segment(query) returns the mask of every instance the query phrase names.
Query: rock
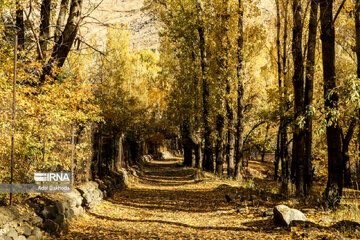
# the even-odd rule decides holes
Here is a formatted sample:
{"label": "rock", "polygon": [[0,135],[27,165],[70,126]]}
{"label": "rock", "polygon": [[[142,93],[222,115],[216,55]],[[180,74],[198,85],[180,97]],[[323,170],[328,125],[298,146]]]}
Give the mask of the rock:
{"label": "rock", "polygon": [[295,198],[291,198],[287,201],[291,202],[291,203],[296,205],[299,204],[299,200]]}
{"label": "rock", "polygon": [[17,230],[18,234],[19,234],[23,235],[27,237],[31,235],[32,230],[29,226],[25,225],[24,226],[20,226]]}
{"label": "rock", "polygon": [[272,216],[274,215],[274,213],[273,209],[269,209],[263,213],[263,217]]}
{"label": "rock", "polygon": [[40,229],[36,227],[36,229],[35,227],[32,231],[31,236],[35,237],[36,240],[37,238],[37,240],[42,238],[42,233]]}
{"label": "rock", "polygon": [[7,232],[7,236],[13,238],[13,239],[17,239],[18,237],[18,233],[16,231],[12,231],[8,233]]}
{"label": "rock", "polygon": [[26,240],[27,238],[23,235],[19,235],[21,236],[18,236],[17,240]]}
{"label": "rock", "polygon": [[351,231],[360,230],[360,224],[356,222],[347,220],[343,220],[343,221],[338,222],[331,226],[332,228],[336,228],[337,230],[344,231]]}
{"label": "rock", "polygon": [[39,213],[45,218],[53,219],[57,217],[58,213],[58,211],[56,207],[52,205],[49,205],[45,206],[43,210]]}
{"label": "rock", "polygon": [[8,236],[2,236],[4,237],[0,237],[1,240],[12,240],[12,238]]}
{"label": "rock", "polygon": [[33,216],[30,220],[30,222],[29,220],[30,225],[37,227],[42,227],[43,221],[44,220],[40,217],[36,215],[37,216]]}
{"label": "rock", "polygon": [[65,215],[61,214],[57,215],[57,216],[54,221],[58,224],[61,225],[62,225],[65,220]]}
{"label": "rock", "polygon": [[306,221],[306,216],[300,211],[296,209],[289,208],[288,206],[284,205],[278,205],[273,208],[274,215],[274,223],[280,226],[290,226],[291,222],[295,220],[298,221]]}
{"label": "rock", "polygon": [[330,217],[323,217],[320,221],[326,224],[328,224],[336,221],[336,220]]}
{"label": "rock", "polygon": [[51,234],[58,234],[60,231],[59,225],[57,223],[50,219],[46,219],[44,222],[44,230],[50,233]]}
{"label": "rock", "polygon": [[32,235],[28,237],[27,240],[39,240],[42,238],[36,238],[38,237]]}

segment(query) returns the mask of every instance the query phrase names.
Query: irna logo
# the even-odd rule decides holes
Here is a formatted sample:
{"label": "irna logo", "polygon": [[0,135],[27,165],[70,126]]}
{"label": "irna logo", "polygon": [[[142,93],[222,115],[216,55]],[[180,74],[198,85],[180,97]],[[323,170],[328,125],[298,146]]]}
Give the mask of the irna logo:
{"label": "irna logo", "polygon": [[34,180],[37,182],[70,182],[71,177],[71,173],[69,172],[62,172],[58,173],[34,173]]}

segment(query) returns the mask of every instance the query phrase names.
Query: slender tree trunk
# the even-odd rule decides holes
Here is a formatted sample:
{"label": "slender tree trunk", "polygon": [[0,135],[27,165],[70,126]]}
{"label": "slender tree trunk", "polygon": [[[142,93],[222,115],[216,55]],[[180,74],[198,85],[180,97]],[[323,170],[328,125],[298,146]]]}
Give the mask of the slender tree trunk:
{"label": "slender tree trunk", "polygon": [[[318,0],[312,0],[311,3],[310,12],[309,29],[308,38],[306,66],[305,89],[305,109],[309,112],[313,101],[313,90],[315,58],[316,43],[317,27],[318,5]],[[305,131],[305,185],[306,189],[305,193],[309,193],[312,183],[312,115],[309,113],[306,114]]]}
{"label": "slender tree trunk", "polygon": [[202,82],[203,92],[202,97],[203,95],[203,108],[204,130],[204,136],[205,142],[203,158],[203,169],[212,172],[214,171],[213,146],[213,143],[211,135],[212,131],[210,123],[210,102],[209,104],[210,92],[209,85],[207,77],[207,67],[208,69],[207,62],[207,54],[205,42],[205,32],[204,25],[202,17],[202,9],[200,0],[196,0],[199,17],[200,25],[198,26],[199,42],[199,46],[201,58]]}
{"label": "slender tree trunk", "polygon": [[195,144],[194,148],[195,162],[195,167],[199,169],[203,168],[202,167],[202,160],[201,145],[201,141],[199,141],[199,142]]}
{"label": "slender tree trunk", "polygon": [[284,116],[284,115],[288,109],[289,101],[288,96],[285,92],[288,88],[288,84],[286,80],[287,76],[287,66],[288,56],[287,58],[288,52],[287,46],[288,32],[288,12],[289,0],[286,1],[283,7],[284,9],[284,15],[285,17],[284,22],[283,41],[282,70],[282,74],[284,79],[283,82],[283,86],[279,86],[281,90],[281,108],[282,106],[281,112],[282,112],[280,121],[281,131],[281,138],[280,142],[281,154],[280,153],[281,159],[281,165],[282,173],[281,178],[283,185],[286,189],[289,181],[289,165],[290,159],[289,155],[288,136],[288,124]]}
{"label": "slender tree trunk", "polygon": [[16,1],[16,29],[18,37],[18,49],[20,50],[24,50],[25,48],[25,34],[24,17],[24,13],[22,7],[19,2],[20,1]]}
{"label": "slender tree trunk", "polygon": [[[360,0],[356,0],[355,5],[355,10],[354,8],[355,16],[355,36],[356,46],[355,46],[357,61],[357,77],[359,80],[360,76]],[[358,137],[358,142],[360,143],[360,127],[358,129],[358,134],[357,139]],[[359,143],[358,148],[359,146],[358,150],[359,156],[360,154],[360,145]],[[360,109],[358,109],[359,115],[360,113]]]}
{"label": "slender tree trunk", "polygon": [[279,126],[279,129],[277,133],[277,137],[276,146],[275,154],[274,169],[274,180],[277,180],[279,176],[278,177],[278,172],[280,160],[280,132],[281,130]]}
{"label": "slender tree trunk", "polygon": [[241,75],[242,71],[243,58],[242,54],[243,44],[243,10],[242,1],[240,0],[238,2],[238,37],[237,41],[238,47],[237,53],[238,57],[237,66],[237,106],[237,115],[236,138],[236,145],[235,143],[236,151],[236,158],[235,171],[234,176],[236,180],[241,180],[242,176],[241,177],[241,172],[243,153],[243,131],[244,129],[243,124],[244,110],[243,101],[244,91],[243,80]]}
{"label": "slender tree trunk", "polygon": [[[50,29],[51,9],[51,0],[43,0],[41,6],[41,10],[40,17],[41,15],[40,34],[39,36],[40,40],[40,45],[41,51],[43,55],[42,57],[46,59],[46,55],[48,48],[48,42],[50,39]],[[42,56],[38,56],[40,59],[41,57]]]}
{"label": "slender tree trunk", "polygon": [[[277,58],[277,65],[278,83],[280,95],[280,113],[281,111],[279,128],[277,136],[277,145],[274,165],[275,169],[274,179],[277,180],[278,178],[278,173],[279,165],[280,161],[283,162],[283,150],[282,137],[284,132],[283,129],[283,121],[284,123],[283,114],[283,97],[282,76],[281,55],[281,51],[280,36],[281,28],[280,7],[279,0],[275,0],[276,8],[276,30],[277,34],[276,36]],[[284,43],[284,47],[285,49],[285,45]],[[283,33],[286,34],[286,32]]]}
{"label": "slender tree trunk", "polygon": [[305,147],[304,131],[297,122],[300,117],[304,115],[304,63],[302,51],[302,11],[301,0],[293,0],[293,40],[292,47],[294,66],[293,84],[294,90],[294,108],[295,116],[294,114],[295,123],[293,137],[293,152],[292,157],[294,166],[296,166],[296,190],[298,195],[303,196],[305,193],[305,184],[304,173],[305,169],[304,158],[304,145]]}
{"label": "slender tree trunk", "polygon": [[71,0],[61,0],[60,7],[59,15],[58,15],[55,32],[54,37],[54,41],[57,43],[61,35],[65,25],[66,21],[66,17],[69,5],[69,1]]}
{"label": "slender tree trunk", "polygon": [[223,174],[224,154],[224,145],[225,135],[225,131],[224,127],[225,127],[224,121],[226,120],[224,118],[220,113],[217,118],[216,128],[218,136],[217,135],[216,150],[216,174],[220,176]]}
{"label": "slender tree trunk", "polygon": [[270,125],[268,124],[267,123],[265,138],[264,137],[264,142],[262,147],[262,151],[261,160],[263,162],[265,161],[264,157],[265,159],[266,147],[266,146],[268,135]]}
{"label": "slender tree trunk", "polygon": [[323,64],[325,108],[328,112],[326,118],[327,122],[333,122],[327,126],[326,129],[328,152],[328,180],[325,192],[325,197],[330,207],[336,206],[339,204],[342,196],[343,180],[343,172],[338,170],[342,168],[341,139],[341,133],[338,121],[333,117],[335,117],[331,112],[338,110],[338,95],[336,91],[335,55],[335,30],[333,20],[333,0],[321,0],[320,3],[321,29],[322,52]]}

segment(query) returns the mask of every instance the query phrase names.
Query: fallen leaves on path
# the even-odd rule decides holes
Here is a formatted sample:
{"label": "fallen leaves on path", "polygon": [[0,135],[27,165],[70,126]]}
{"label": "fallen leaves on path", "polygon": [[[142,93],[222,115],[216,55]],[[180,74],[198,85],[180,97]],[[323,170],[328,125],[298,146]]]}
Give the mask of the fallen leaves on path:
{"label": "fallen leaves on path", "polygon": [[[62,239],[297,239],[301,238],[318,239],[337,239],[330,236],[336,236],[341,233],[327,230],[319,225],[312,226],[311,230],[299,228],[286,229],[275,226],[270,216],[264,216],[264,212],[273,207],[276,202],[280,200],[280,196],[265,190],[251,190],[240,187],[236,182],[217,178],[206,178],[200,181],[195,179],[196,169],[178,167],[178,160],[164,160],[162,161],[154,161],[145,167],[143,174],[137,178],[133,178],[129,188],[115,193],[113,197],[104,201],[85,215],[72,222],[70,232]],[[224,195],[231,191],[237,191],[239,198],[234,201],[227,202]],[[247,194],[250,198],[244,198]]]}

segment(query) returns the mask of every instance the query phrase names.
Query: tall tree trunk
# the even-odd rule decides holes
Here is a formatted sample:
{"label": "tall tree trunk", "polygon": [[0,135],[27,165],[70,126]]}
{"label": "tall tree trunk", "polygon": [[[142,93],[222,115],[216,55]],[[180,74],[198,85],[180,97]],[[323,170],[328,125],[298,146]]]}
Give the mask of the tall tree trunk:
{"label": "tall tree trunk", "polygon": [[231,92],[231,88],[229,80],[227,78],[227,84],[226,82],[227,87],[227,91],[228,97],[226,105],[227,105],[227,116],[228,120],[227,129],[227,148],[226,152],[227,152],[226,158],[227,164],[227,175],[231,177],[235,176],[234,175],[235,167],[234,159],[235,155],[235,134],[234,127],[235,129],[234,114],[234,110],[232,105],[231,102],[230,96]]}
{"label": "tall tree trunk", "polygon": [[[355,36],[356,46],[355,46],[357,61],[357,77],[359,80],[360,76],[360,0],[356,0],[355,5],[355,28]],[[358,150],[359,156],[360,154],[360,126],[358,129],[358,136],[357,136],[359,144],[358,147],[359,147]],[[360,109],[358,109],[359,115],[360,113]]]}
{"label": "tall tree trunk", "polygon": [[43,82],[45,81],[45,76],[50,75],[54,67],[61,68],[65,62],[66,59],[70,51],[76,37],[81,19],[81,12],[83,0],[71,0],[70,10],[68,19],[65,27],[59,39],[56,43],[53,49],[52,54],[47,64],[44,66],[42,75],[40,80]]}
{"label": "tall tree trunk", "polygon": [[262,148],[261,159],[262,162],[265,162],[266,144],[267,142],[269,129],[270,125],[268,124],[267,123],[266,130],[264,141]]}
{"label": "tall tree trunk", "polygon": [[25,48],[25,34],[24,17],[24,13],[22,7],[19,2],[20,1],[16,1],[16,29],[18,37],[18,46],[19,50],[24,50]]}
{"label": "tall tree trunk", "polygon": [[203,158],[203,169],[212,172],[214,171],[213,146],[212,137],[211,138],[212,131],[210,123],[210,102],[209,104],[210,92],[209,85],[207,77],[207,67],[208,69],[207,62],[207,54],[205,42],[205,33],[204,24],[202,16],[202,9],[200,0],[196,0],[199,17],[199,25],[197,29],[199,36],[199,45],[201,61],[202,79],[203,95],[202,93],[203,99],[203,108],[204,130],[204,136],[205,142]]}
{"label": "tall tree trunk", "polygon": [[292,163],[296,168],[296,176],[295,181],[297,194],[301,196],[305,195],[305,184],[304,173],[305,169],[304,158],[304,145],[305,147],[304,131],[297,122],[300,117],[304,115],[304,63],[302,51],[302,34],[303,30],[302,27],[302,8],[300,0],[293,0],[293,36],[292,49],[294,65],[293,85],[294,91],[294,118],[295,120],[293,138],[293,146]]}
{"label": "tall tree trunk", "polygon": [[69,5],[69,1],[71,0],[61,0],[59,14],[57,20],[55,32],[54,37],[54,41],[57,43],[61,35],[65,25],[66,21],[66,17]]}
{"label": "tall tree trunk", "polygon": [[333,20],[333,0],[321,0],[320,3],[321,29],[322,52],[323,64],[325,108],[328,112],[326,118],[329,124],[327,125],[326,129],[328,152],[328,180],[325,192],[325,197],[330,207],[336,206],[339,204],[342,196],[343,180],[343,172],[338,170],[342,168],[341,139],[341,133],[338,121],[333,117],[335,117],[331,112],[338,110],[338,95],[336,91],[335,55],[335,30]]}
{"label": "tall tree trunk", "polygon": [[242,75],[241,77],[242,71],[243,57],[242,53],[243,45],[243,10],[242,1],[240,0],[238,2],[238,37],[237,42],[238,46],[237,53],[238,58],[237,65],[237,115],[236,138],[235,148],[236,152],[236,158],[235,171],[234,176],[236,180],[241,180],[242,176],[241,177],[241,172],[243,153],[243,132],[244,128],[243,126],[244,108],[243,103],[244,89]]}
{"label": "tall tree trunk", "polygon": [[190,130],[191,132],[190,126],[190,122],[189,118],[188,118],[184,120],[182,130],[183,149],[184,151],[184,162],[183,162],[185,166],[192,166],[192,141],[190,137]]}
{"label": "tall tree trunk", "polygon": [[[48,42],[50,39],[50,29],[51,9],[51,0],[43,0],[41,6],[41,11],[40,15],[41,19],[40,29],[40,33],[39,37],[40,41],[40,46],[43,58],[46,58],[46,54],[48,50]],[[38,55],[39,59],[42,57]]]}
{"label": "tall tree trunk", "polygon": [[280,38],[281,24],[280,11],[280,7],[279,0],[275,0],[276,8],[276,30],[277,34],[276,37],[277,59],[277,65],[278,83],[280,95],[280,112],[281,112],[279,128],[277,136],[276,152],[275,156],[274,169],[275,169],[274,180],[278,180],[278,174],[279,164],[281,157],[282,153],[281,142],[283,120],[282,113],[282,78],[281,73],[282,75],[281,64],[281,49]]}
{"label": "tall tree trunk", "polygon": [[356,120],[357,119],[353,118],[350,123],[346,134],[344,138],[343,136],[342,143],[342,151],[343,163],[344,183],[344,187],[350,187],[351,185],[351,171],[350,164],[349,147],[351,140],[353,136],[356,125]]}
{"label": "tall tree trunk", "polygon": [[225,124],[224,120],[225,122],[224,116],[221,115],[223,114],[219,114],[217,117],[216,128],[218,136],[217,135],[216,150],[216,174],[220,176],[223,174],[224,154],[224,148],[225,132],[225,128],[224,130]]}
{"label": "tall tree trunk", "polygon": [[[318,0],[312,0],[311,3],[310,12],[309,29],[308,38],[307,53],[306,66],[305,89],[305,108],[308,112],[313,102],[313,90],[315,58],[316,43],[317,27],[318,5]],[[312,116],[309,112],[306,116],[305,129],[305,158],[304,156],[305,164],[305,185],[306,189],[305,193],[309,193],[312,183]]]}
{"label": "tall tree trunk", "polygon": [[288,72],[287,71],[288,51],[287,47],[288,31],[288,12],[289,0],[286,0],[283,6],[285,19],[284,20],[283,43],[282,67],[283,85],[282,87],[280,83],[279,87],[281,90],[281,107],[282,107],[281,111],[282,113],[280,119],[280,125],[281,133],[280,146],[281,152],[280,156],[281,160],[281,178],[284,189],[288,190],[287,189],[288,184],[289,180],[289,166],[290,158],[289,154],[288,133],[288,123],[285,118],[284,115],[288,109],[289,101],[288,94],[284,92],[289,88],[287,80],[286,82]]}

